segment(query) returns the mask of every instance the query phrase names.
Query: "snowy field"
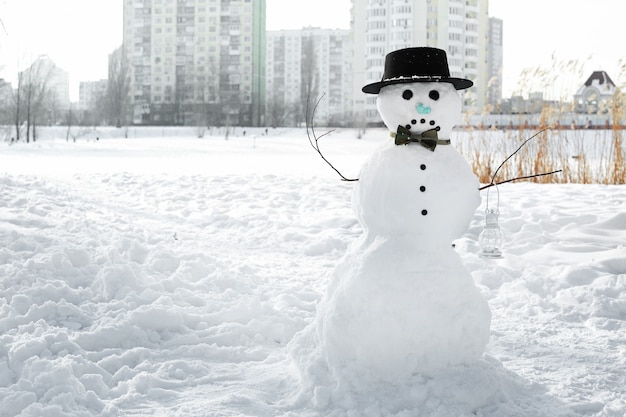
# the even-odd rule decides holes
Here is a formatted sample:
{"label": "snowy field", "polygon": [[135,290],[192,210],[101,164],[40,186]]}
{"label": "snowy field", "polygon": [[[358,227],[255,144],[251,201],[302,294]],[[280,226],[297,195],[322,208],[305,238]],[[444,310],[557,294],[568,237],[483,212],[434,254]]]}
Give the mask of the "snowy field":
{"label": "snowy field", "polygon": [[[456,249],[492,310],[491,334],[485,357],[475,365],[448,369],[429,376],[415,375],[409,382],[396,385],[362,384],[327,395],[328,401],[309,401],[297,395],[300,383],[289,354],[289,342],[311,322],[336,264],[362,231],[350,206],[352,183],[341,182],[309,146],[303,131],[290,130],[264,132],[249,130],[245,136],[165,137],[119,139],[84,136],[75,143],[48,137],[34,144],[0,145],[0,416],[234,416],[433,417],[626,416],[626,186],[508,184],[500,187],[500,223],[505,234],[504,259],[480,259],[477,238],[482,228],[486,193],[467,234],[456,242]],[[384,130],[371,130],[359,141],[354,131],[337,131],[321,141],[329,159],[348,177],[356,177],[362,161],[387,137]]]}

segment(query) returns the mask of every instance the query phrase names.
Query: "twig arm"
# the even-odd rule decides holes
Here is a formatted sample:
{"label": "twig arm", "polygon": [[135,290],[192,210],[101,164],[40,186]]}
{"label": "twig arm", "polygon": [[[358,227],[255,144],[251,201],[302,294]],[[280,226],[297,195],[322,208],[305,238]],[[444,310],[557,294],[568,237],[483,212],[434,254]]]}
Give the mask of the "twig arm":
{"label": "twig arm", "polygon": [[518,177],[495,183],[491,182],[491,183],[479,188],[479,191],[482,190],[486,189],[490,187],[495,186],[520,180],[527,179],[544,176],[555,174],[563,171],[561,170],[558,170],[554,171],[540,174],[536,174],[527,176]]}
{"label": "twig arm", "polygon": [[342,181],[346,181],[349,182],[354,181],[358,181],[358,179],[351,179],[346,177],[336,168],[327,160],[321,151],[319,145],[319,139],[323,138],[323,137],[328,135],[334,131],[334,129],[328,131],[324,133],[319,136],[316,135],[314,127],[313,122],[314,115],[317,108],[324,95],[322,95],[317,101],[315,105],[312,110],[310,124],[308,118],[309,110],[308,106],[309,100],[307,97],[306,114],[305,113],[306,126],[306,131],[308,140],[310,144],[313,148],[320,156],[324,162],[325,162],[341,177]]}
{"label": "twig arm", "polygon": [[[545,128],[537,132],[527,139],[510,155],[500,164],[494,173],[492,177],[491,182],[493,184],[496,177],[499,171],[505,163],[521,150],[526,144],[528,142],[533,139],[540,134],[548,130],[549,130],[549,128]],[[545,174],[540,174],[543,175]]]}

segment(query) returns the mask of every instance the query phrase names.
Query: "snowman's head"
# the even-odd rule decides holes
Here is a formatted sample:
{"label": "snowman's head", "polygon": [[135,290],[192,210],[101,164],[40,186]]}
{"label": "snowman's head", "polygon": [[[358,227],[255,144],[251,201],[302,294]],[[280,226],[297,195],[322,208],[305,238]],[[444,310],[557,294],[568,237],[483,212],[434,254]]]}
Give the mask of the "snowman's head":
{"label": "snowman's head", "polygon": [[411,130],[412,132],[419,133],[432,129],[437,129],[439,138],[449,139],[453,126],[461,120],[462,100],[454,85],[447,82],[415,82],[411,83],[401,83],[388,85],[381,88],[377,98],[377,107],[383,121],[390,131],[395,132],[399,125]]}

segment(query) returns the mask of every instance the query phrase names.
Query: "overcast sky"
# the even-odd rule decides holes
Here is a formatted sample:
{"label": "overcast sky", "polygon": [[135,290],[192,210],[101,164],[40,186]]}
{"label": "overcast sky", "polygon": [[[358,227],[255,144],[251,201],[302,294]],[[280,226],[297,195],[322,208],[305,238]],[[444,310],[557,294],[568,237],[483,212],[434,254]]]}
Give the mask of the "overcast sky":
{"label": "overcast sky", "polygon": [[[626,59],[626,49],[622,47],[626,34],[626,2],[621,0],[526,0],[522,2],[507,0],[489,0],[489,15],[504,20],[504,92],[506,97],[518,89],[521,71],[525,68],[549,67],[553,53],[561,61],[576,59],[585,64],[585,77],[594,70],[605,70],[619,84],[626,83],[626,74],[620,77],[619,60]],[[46,53],[61,67],[69,72],[73,99],[77,97],[78,81],[107,78],[107,55],[122,43],[122,0],[0,0],[0,14],[7,32],[0,28],[0,65],[5,66],[0,76],[12,80],[17,65],[25,66],[39,54]],[[350,0],[267,0],[267,30],[296,29],[309,25],[327,28],[349,28],[350,14]]]}

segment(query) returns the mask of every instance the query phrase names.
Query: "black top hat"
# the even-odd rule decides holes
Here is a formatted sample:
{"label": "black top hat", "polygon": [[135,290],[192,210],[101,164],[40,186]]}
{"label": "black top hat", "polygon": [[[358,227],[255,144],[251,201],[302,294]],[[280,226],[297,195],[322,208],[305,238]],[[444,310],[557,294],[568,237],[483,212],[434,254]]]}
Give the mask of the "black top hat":
{"label": "black top hat", "polygon": [[374,94],[378,94],[381,88],[388,85],[403,83],[420,82],[447,82],[453,84],[457,90],[465,89],[470,87],[474,84],[471,80],[459,78],[454,78],[450,76],[446,53],[444,50],[430,47],[416,47],[397,50],[389,53],[386,57],[384,73],[381,81],[364,86],[361,90],[365,93]]}

